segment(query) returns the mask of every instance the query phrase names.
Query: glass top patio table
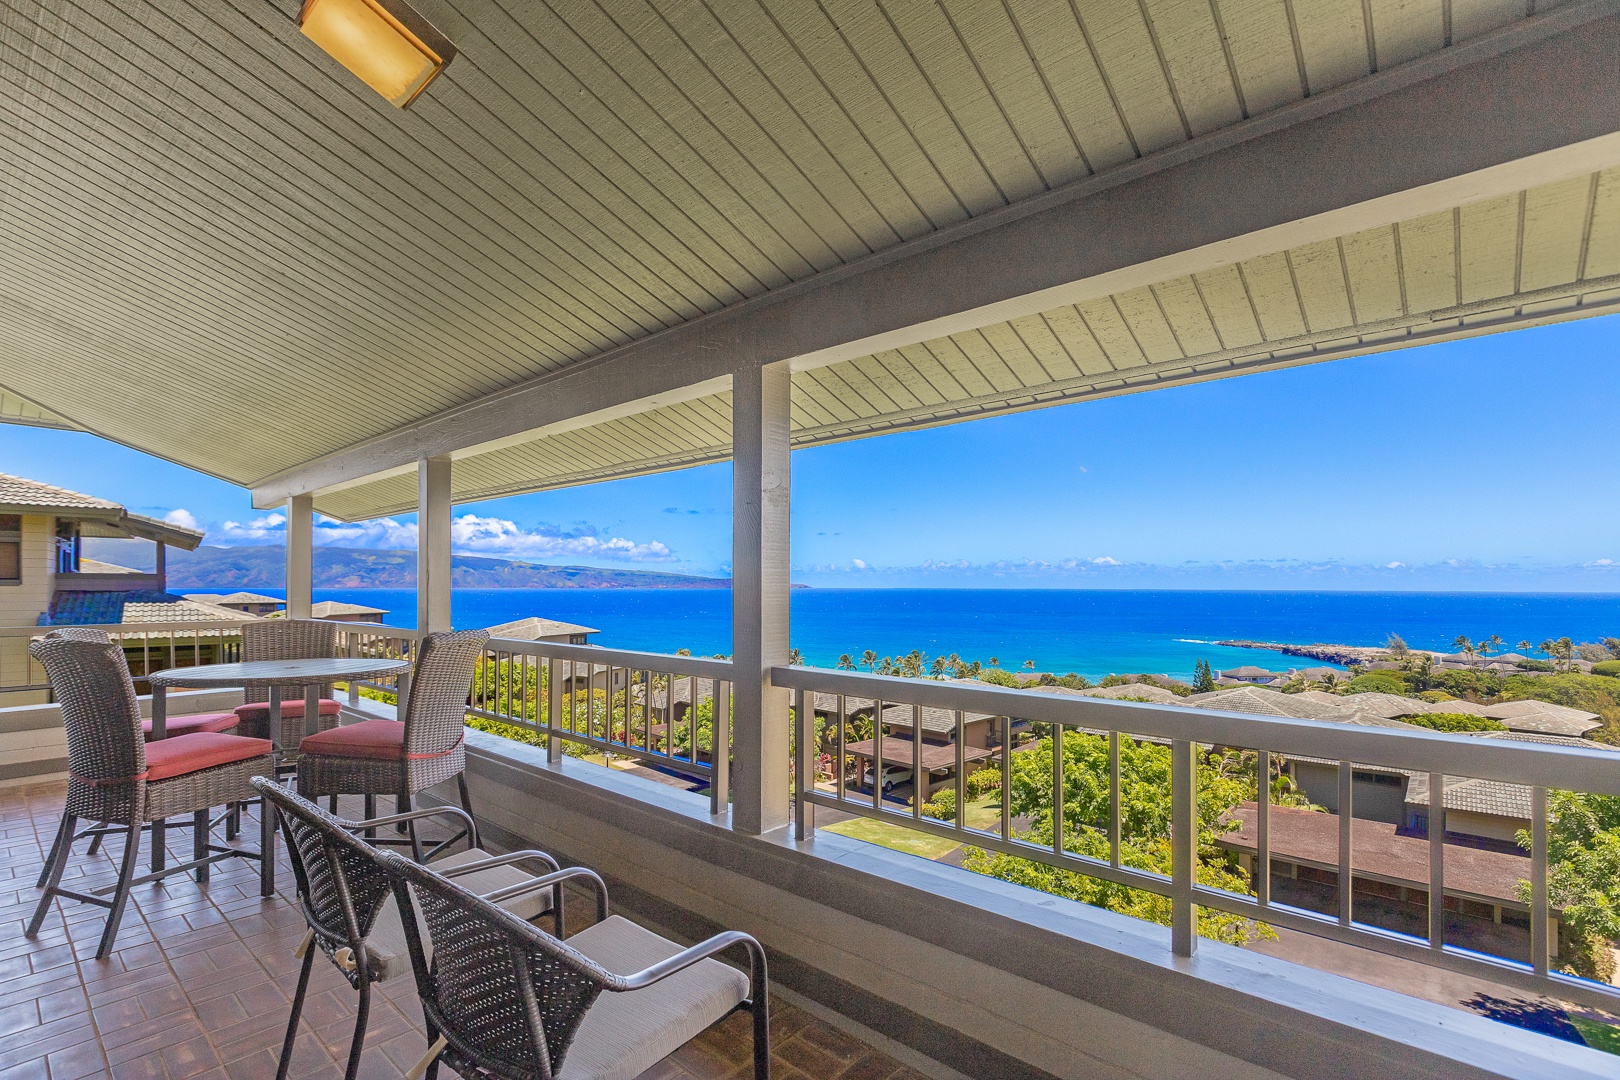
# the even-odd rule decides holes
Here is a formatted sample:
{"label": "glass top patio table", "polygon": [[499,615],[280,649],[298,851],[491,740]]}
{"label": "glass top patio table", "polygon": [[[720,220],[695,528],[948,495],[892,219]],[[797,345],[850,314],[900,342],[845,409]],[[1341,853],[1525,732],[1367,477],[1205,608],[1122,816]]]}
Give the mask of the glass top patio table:
{"label": "glass top patio table", "polygon": [[171,687],[268,689],[272,733],[280,730],[280,688],[288,684],[304,686],[306,702],[304,717],[306,735],[319,730],[318,700],[320,687],[329,682],[379,678],[401,674],[409,669],[410,662],[402,659],[364,658],[314,658],[309,659],[254,661],[166,669],[147,676],[152,689],[152,739],[157,740],[167,737],[166,712],[166,689]]}

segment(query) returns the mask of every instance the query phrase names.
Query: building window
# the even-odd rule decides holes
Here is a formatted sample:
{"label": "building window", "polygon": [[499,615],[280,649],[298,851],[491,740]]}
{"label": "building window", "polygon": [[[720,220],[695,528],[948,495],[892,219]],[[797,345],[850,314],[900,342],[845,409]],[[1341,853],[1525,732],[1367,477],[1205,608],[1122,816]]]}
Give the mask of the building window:
{"label": "building window", "polygon": [[55,540],[56,562],[56,574],[76,573],[79,569],[79,548],[77,534],[77,523],[70,520],[58,520]]}
{"label": "building window", "polygon": [[21,581],[21,517],[17,515],[0,515],[0,583],[16,583]]}

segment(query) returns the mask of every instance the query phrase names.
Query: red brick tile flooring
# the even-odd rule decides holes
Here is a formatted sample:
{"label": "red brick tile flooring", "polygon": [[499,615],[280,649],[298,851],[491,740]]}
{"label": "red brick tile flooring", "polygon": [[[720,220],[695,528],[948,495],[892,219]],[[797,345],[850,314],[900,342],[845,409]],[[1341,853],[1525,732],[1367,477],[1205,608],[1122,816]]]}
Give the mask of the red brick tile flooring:
{"label": "red brick tile flooring", "polygon": [[[0,1080],[76,1080],[87,1077],[164,1080],[267,1080],[274,1077],[298,966],[290,953],[304,932],[283,852],[276,898],[258,896],[256,863],[236,859],[217,865],[207,886],[182,875],[135,889],[113,953],[103,962],[93,959],[105,911],[64,899],[55,904],[36,940],[25,940],[22,932],[39,896],[34,884],[62,811],[63,783],[0,788],[0,1045]],[[802,1010],[778,1002],[773,1009],[774,1076],[788,1080],[917,1080],[921,1075]],[[290,1075],[297,1078],[341,1078],[357,996],[331,965],[317,960]],[[413,987],[407,978],[377,985],[360,1076],[372,1080],[398,1079],[426,1049]],[[642,1080],[709,1080],[752,1076],[749,1019],[738,1013],[642,1075]],[[105,849],[92,859],[81,840],[62,884],[84,890],[113,882],[116,865]],[[189,849],[189,829],[169,832],[177,862]],[[586,926],[590,909],[580,896],[578,913],[569,905],[570,928]],[[256,844],[257,827],[243,831]]]}

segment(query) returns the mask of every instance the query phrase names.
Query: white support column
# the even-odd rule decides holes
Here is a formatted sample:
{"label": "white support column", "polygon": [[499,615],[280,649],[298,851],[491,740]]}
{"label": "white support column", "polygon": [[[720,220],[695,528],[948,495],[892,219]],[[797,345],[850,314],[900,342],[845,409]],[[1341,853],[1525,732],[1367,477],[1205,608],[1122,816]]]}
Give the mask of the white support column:
{"label": "white support column", "polygon": [[418,629],[428,633],[451,630],[451,459],[445,456],[419,458],[418,545]]}
{"label": "white support column", "polygon": [[790,817],[789,691],[771,687],[769,669],[787,663],[789,650],[790,372],[786,362],[760,366],[746,365],[733,375],[733,631],[736,678],[733,731],[732,824],[740,832],[758,834],[786,825]]}
{"label": "white support column", "polygon": [[286,577],[287,593],[287,617],[305,619],[311,618],[313,565],[313,495],[294,495],[287,503],[286,545],[287,565]]}

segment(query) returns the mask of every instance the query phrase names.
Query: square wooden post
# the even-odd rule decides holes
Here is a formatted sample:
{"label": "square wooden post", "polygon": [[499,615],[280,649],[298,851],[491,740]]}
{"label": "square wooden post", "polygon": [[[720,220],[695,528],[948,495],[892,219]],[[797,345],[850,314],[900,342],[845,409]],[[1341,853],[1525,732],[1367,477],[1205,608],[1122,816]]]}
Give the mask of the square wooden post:
{"label": "square wooden post", "polygon": [[287,617],[305,619],[311,618],[313,566],[313,495],[294,495],[287,503],[286,544],[287,569],[286,576],[287,598]]}
{"label": "square wooden post", "polygon": [[735,678],[733,722],[732,823],[736,830],[756,835],[788,824],[790,803],[789,691],[771,686],[770,668],[787,664],[789,651],[790,403],[790,370],[785,362],[748,366],[733,375],[733,627]]}

